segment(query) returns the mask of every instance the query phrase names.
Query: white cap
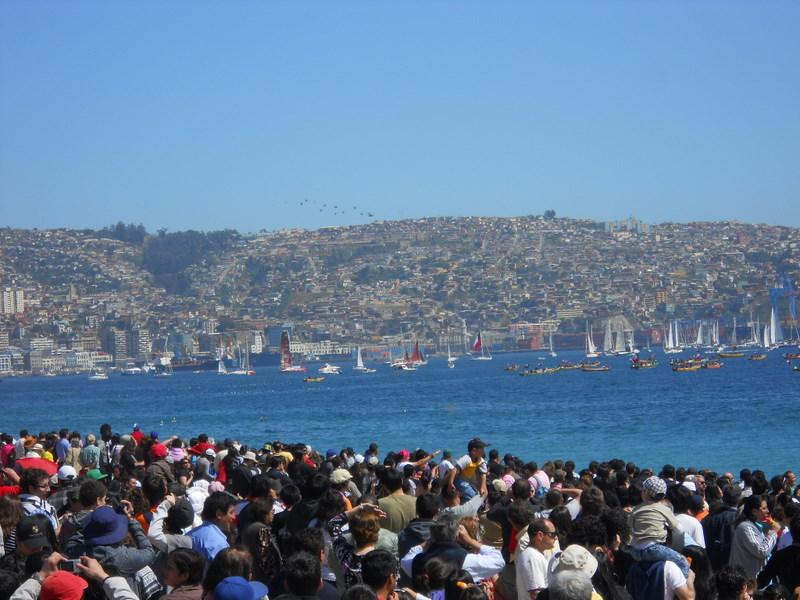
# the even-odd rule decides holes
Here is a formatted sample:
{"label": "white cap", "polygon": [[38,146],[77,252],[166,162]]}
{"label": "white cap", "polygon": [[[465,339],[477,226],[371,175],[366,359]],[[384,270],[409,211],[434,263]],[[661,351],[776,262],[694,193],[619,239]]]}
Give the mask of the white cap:
{"label": "white cap", "polygon": [[64,465],[58,469],[57,475],[58,481],[68,481],[73,479],[77,477],[77,473],[73,467],[69,465]]}

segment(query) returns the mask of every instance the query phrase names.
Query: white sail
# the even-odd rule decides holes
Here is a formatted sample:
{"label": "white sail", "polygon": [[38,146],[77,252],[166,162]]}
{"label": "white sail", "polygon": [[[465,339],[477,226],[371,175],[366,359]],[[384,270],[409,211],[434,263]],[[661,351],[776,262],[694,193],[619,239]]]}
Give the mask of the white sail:
{"label": "white sail", "polygon": [[675,343],[675,339],[673,333],[674,326],[674,322],[670,322],[668,327],[667,348],[671,350],[675,348],[676,344]]}
{"label": "white sail", "polygon": [[765,349],[769,349],[770,348],[772,344],[770,338],[770,329],[769,325],[765,325],[764,327],[763,336],[763,345]]}
{"label": "white sail", "polygon": [[606,321],[606,326],[604,336],[603,349],[604,353],[608,353],[612,352],[613,348],[613,335],[611,327],[611,321],[610,319]]}
{"label": "white sail", "polygon": [[737,343],[737,334],[736,336],[737,324],[736,317],[734,317],[733,320],[733,326],[731,331],[730,342],[731,347],[736,347]]}
{"label": "white sail", "polygon": [[225,365],[224,360],[220,357],[218,360],[218,374],[225,375],[227,374],[227,369]]}
{"label": "white sail", "polygon": [[704,341],[703,340],[703,322],[702,319],[699,323],[697,331],[697,337],[696,335],[695,345],[699,347],[703,345]]}
{"label": "white sail", "polygon": [[364,365],[362,356],[360,346],[357,349],[357,358],[356,367],[359,369],[363,369]]}
{"label": "white sail", "polygon": [[624,354],[627,350],[626,338],[624,330],[621,327],[616,333],[614,351],[616,353]]}
{"label": "white sail", "polygon": [[593,341],[591,328],[587,320],[586,344],[586,348],[587,354],[597,354],[597,349]]}
{"label": "white sail", "polygon": [[784,340],[777,308],[773,305],[771,313],[770,333],[771,343],[774,345],[780,345]]}

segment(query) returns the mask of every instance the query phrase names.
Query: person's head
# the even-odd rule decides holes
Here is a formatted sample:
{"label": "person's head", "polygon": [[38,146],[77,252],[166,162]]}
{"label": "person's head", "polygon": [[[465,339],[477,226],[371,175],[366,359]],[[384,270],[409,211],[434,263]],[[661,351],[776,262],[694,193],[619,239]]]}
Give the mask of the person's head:
{"label": "person's head", "polygon": [[32,515],[24,517],[17,522],[16,531],[17,551],[23,556],[29,556],[43,551],[43,550],[56,548],[56,536],[51,523],[47,517],[43,515]]}
{"label": "person's head", "polygon": [[249,580],[252,575],[252,557],[246,549],[240,546],[233,546],[222,550],[216,555],[209,565],[205,576],[203,580],[203,589],[205,593],[212,592],[221,581],[228,577],[233,577],[237,576]]}
{"label": "person's head", "polygon": [[367,585],[363,584],[356,584],[347,589],[341,597],[342,600],[378,600],[378,597],[373,589]]}
{"label": "person's head", "polygon": [[297,552],[288,558],[284,566],[285,580],[286,586],[290,593],[296,596],[315,596],[320,587],[322,582],[321,577],[321,563],[319,557],[313,555],[306,552]]}
{"label": "person's head", "polygon": [[291,542],[292,553],[302,552],[306,552],[314,556],[318,556],[322,560],[324,548],[324,538],[321,528],[312,528],[308,527],[297,531],[292,535]]}
{"label": "person's head", "polygon": [[370,552],[363,557],[361,567],[362,579],[365,584],[370,586],[374,591],[383,590],[390,592],[394,589],[396,582],[396,575],[398,567],[398,562],[390,551],[377,549]]}
{"label": "person's head", "polygon": [[50,479],[48,474],[43,470],[35,468],[31,468],[22,472],[19,483],[21,490],[25,493],[30,494],[42,499],[46,499],[50,492]]}
{"label": "person's head", "polygon": [[395,469],[384,469],[381,481],[387,490],[392,493],[402,489],[403,479],[403,475]]}
{"label": "person's head", "polygon": [[299,488],[293,484],[282,486],[279,495],[279,497],[286,506],[288,508],[293,506],[301,500],[302,498]]}
{"label": "person's head", "polygon": [[784,473],[784,478],[788,486],[793,487],[797,486],[797,479],[795,473],[791,470],[789,470]]}
{"label": "person's head", "polygon": [[484,449],[488,444],[479,438],[472,438],[468,443],[467,447],[470,458],[474,461],[478,460],[484,456]]}
{"label": "person's head", "polygon": [[188,585],[198,585],[202,582],[204,569],[204,559],[202,555],[194,550],[187,548],[178,548],[170,553],[167,559],[165,578],[165,583],[173,588]]}
{"label": "person's head", "polygon": [[774,583],[763,589],[761,593],[761,598],[764,600],[789,600],[795,598],[787,587],[778,583]]}
{"label": "person's head", "polygon": [[580,499],[581,511],[581,515],[600,514],[605,507],[605,497],[601,489],[595,486],[591,486],[582,493]]}
{"label": "person's head", "polygon": [[430,529],[430,538],[432,543],[441,542],[452,542],[456,540],[460,523],[458,516],[449,512],[447,513],[441,513],[436,517],[435,522]]}
{"label": "person's head", "polygon": [[675,514],[687,514],[692,506],[692,494],[690,490],[683,485],[678,484],[668,487],[667,496],[673,507]]}
{"label": "person's head", "polygon": [[747,588],[748,576],[744,569],[740,566],[734,566],[726,565],[716,574],[715,579],[719,600],[745,600],[747,597]]}
{"label": "person's head", "polygon": [[250,515],[253,522],[258,522],[266,524],[270,524],[272,522],[273,512],[273,502],[267,498],[261,497],[262,498],[257,498],[249,505]]}
{"label": "person's head", "polygon": [[350,531],[353,536],[356,546],[360,548],[368,545],[377,543],[380,529],[380,519],[373,513],[367,513],[359,511],[350,517],[349,521]]}
{"label": "person's head", "polygon": [[104,483],[100,481],[91,479],[87,479],[80,486],[78,493],[78,498],[81,505],[84,509],[91,510],[97,507],[105,504],[107,495],[107,489]]}
{"label": "person's head", "polygon": [[589,549],[594,550],[600,547],[605,547],[607,542],[607,533],[606,526],[601,516],[595,515],[588,515],[580,518],[573,523],[567,539],[568,544],[578,544]]}
{"label": "person's head", "polygon": [[555,574],[551,579],[548,585],[549,598],[552,600],[591,600],[593,589],[590,577],[584,573],[578,570],[564,570]]}
{"label": "person's head", "polygon": [[742,511],[739,521],[748,520],[752,522],[756,522],[764,520],[769,514],[769,510],[766,497],[764,496],[754,494],[744,499]]}
{"label": "person's head", "polygon": [[722,489],[722,501],[727,505],[733,507],[738,507],[741,497],[741,490],[737,485],[733,484],[727,484]]}
{"label": "person's head", "polygon": [[59,438],[64,439],[68,438],[69,433],[69,429],[67,428],[63,428],[58,431]]}
{"label": "person's head", "polygon": [[661,500],[665,497],[667,489],[666,483],[662,478],[655,476],[650,476],[642,484],[642,498],[646,501],[652,501],[656,502]]}
{"label": "person's head", "polygon": [[419,518],[428,519],[433,519],[438,513],[440,509],[440,502],[439,497],[431,493],[425,493],[418,497],[416,501],[416,511]]}
{"label": "person's head", "polygon": [[800,543],[800,511],[792,516],[789,525],[789,530],[795,543]]}
{"label": "person's head", "polygon": [[520,529],[530,524],[535,519],[535,513],[529,501],[516,501],[511,504],[508,509],[508,518],[512,525],[517,528]]}
{"label": "person's head", "polygon": [[414,586],[418,591],[427,592],[443,589],[455,576],[457,572],[457,567],[452,561],[442,557],[435,556],[426,561],[420,579],[415,578]]}
{"label": "person's head", "polygon": [[511,495],[514,500],[519,501],[528,500],[532,495],[532,488],[528,479],[524,478],[515,480],[511,487]]}
{"label": "person's head", "polygon": [[552,549],[555,545],[558,536],[557,531],[553,523],[548,519],[536,519],[528,526],[528,534],[532,545],[541,552]]}
{"label": "person's head", "polygon": [[185,498],[179,498],[173,506],[169,508],[164,524],[168,533],[175,534],[182,534],[185,530],[193,525],[195,516],[191,502]]}
{"label": "person's head", "polygon": [[214,492],[205,500],[201,516],[205,522],[214,522],[224,530],[228,530],[233,522],[235,517],[235,498],[224,492]]}
{"label": "person's head", "polygon": [[168,488],[166,479],[161,475],[153,473],[149,473],[143,478],[141,485],[142,492],[147,499],[151,506],[155,506],[161,503],[168,493]]}
{"label": "person's head", "polygon": [[17,497],[9,495],[0,496],[0,529],[7,540],[9,534],[17,524],[25,515],[20,501]]}

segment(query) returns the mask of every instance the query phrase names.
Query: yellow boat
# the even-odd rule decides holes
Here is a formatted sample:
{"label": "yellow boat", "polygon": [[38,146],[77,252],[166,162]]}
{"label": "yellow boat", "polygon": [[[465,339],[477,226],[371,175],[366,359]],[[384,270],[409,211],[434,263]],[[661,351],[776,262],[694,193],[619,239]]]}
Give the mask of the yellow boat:
{"label": "yellow boat", "polygon": [[674,365],[671,369],[675,372],[685,372],[698,371],[703,367],[699,364],[686,364],[684,365]]}
{"label": "yellow boat", "polygon": [[736,351],[726,351],[728,352],[722,351],[724,352],[718,352],[717,355],[720,358],[741,358],[745,357],[745,353]]}
{"label": "yellow boat", "polygon": [[749,360],[754,361],[761,361],[766,360],[767,356],[766,354],[762,353],[756,353],[758,354],[753,354],[749,356]]}
{"label": "yellow boat", "polygon": [[311,383],[321,382],[325,380],[325,376],[310,376],[304,378],[304,382]]}

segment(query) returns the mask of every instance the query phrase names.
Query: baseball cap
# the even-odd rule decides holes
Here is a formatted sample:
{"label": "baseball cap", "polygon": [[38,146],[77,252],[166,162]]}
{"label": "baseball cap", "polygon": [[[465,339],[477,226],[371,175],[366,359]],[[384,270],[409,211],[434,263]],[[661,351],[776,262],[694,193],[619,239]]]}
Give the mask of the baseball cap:
{"label": "baseball cap", "polygon": [[171,531],[182,530],[193,525],[195,515],[193,507],[189,500],[183,498],[178,500],[174,506],[169,508],[166,520],[169,523]]}
{"label": "baseball cap", "polygon": [[326,452],[326,458],[332,458],[338,455],[338,452],[334,449],[328,449]]}
{"label": "baseball cap", "polygon": [[94,480],[101,480],[106,478],[107,474],[103,473],[100,469],[90,469],[86,474],[87,477]]}
{"label": "baseball cap", "polygon": [[409,450],[405,449],[401,449],[398,454],[401,460],[407,460],[410,458],[410,454]]}
{"label": "baseball cap", "polygon": [[35,551],[50,547],[50,543],[46,534],[39,520],[32,517],[23,517],[16,526],[16,538],[18,542],[24,543],[27,548]]}
{"label": "baseball cap", "polygon": [[156,459],[161,459],[165,458],[168,454],[168,450],[165,445],[160,443],[155,443],[151,448],[151,456]]}
{"label": "baseball cap", "polygon": [[352,479],[352,474],[348,470],[340,468],[333,471],[330,477],[330,482],[334,484],[339,484]]}
{"label": "baseball cap", "polygon": [[39,597],[40,600],[82,600],[84,592],[88,586],[88,582],[84,579],[68,571],[57,571],[49,576],[43,581]]}
{"label": "baseball cap", "polygon": [[477,437],[472,439],[468,443],[468,450],[475,448],[482,448],[490,445],[490,444]]}
{"label": "baseball cap", "polygon": [[214,596],[215,600],[257,600],[268,595],[268,589],[263,583],[256,581],[249,581],[240,576],[224,578],[214,589]]}
{"label": "baseball cap", "polygon": [[77,474],[75,470],[72,466],[68,465],[64,465],[59,468],[57,475],[58,481],[69,481],[75,478]]}

